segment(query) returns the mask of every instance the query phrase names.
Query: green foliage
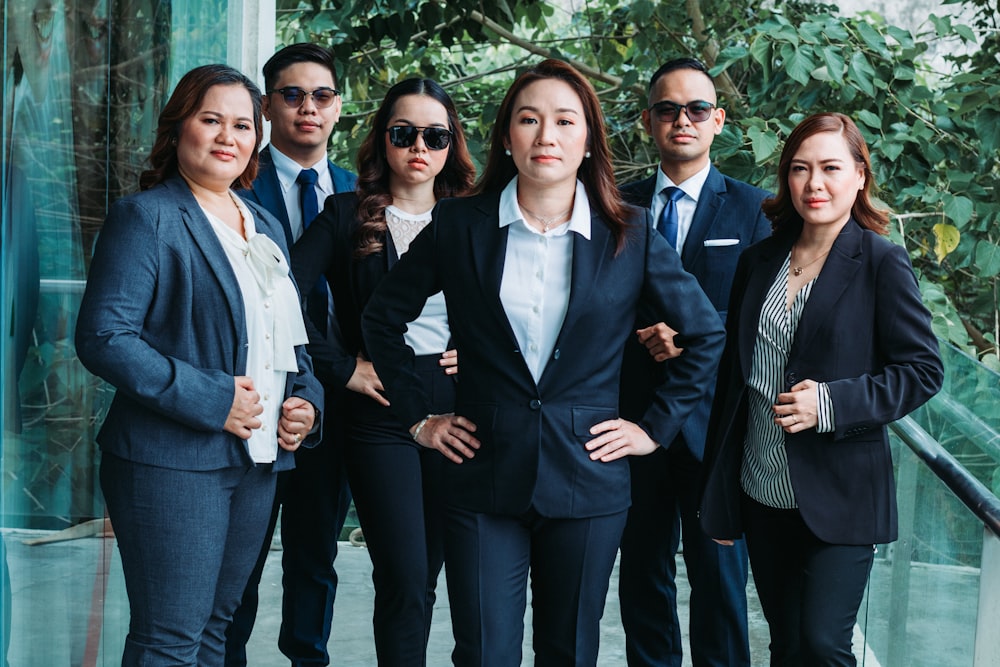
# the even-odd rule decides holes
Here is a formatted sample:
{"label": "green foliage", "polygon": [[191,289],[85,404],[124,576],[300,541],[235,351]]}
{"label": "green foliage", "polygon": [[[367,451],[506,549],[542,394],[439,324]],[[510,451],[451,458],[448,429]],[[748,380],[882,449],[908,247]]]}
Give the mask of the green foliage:
{"label": "green foliage", "polygon": [[[712,148],[715,163],[728,174],[773,190],[777,160],[784,137],[806,114],[833,109],[855,117],[870,147],[883,202],[894,212],[895,239],[909,248],[939,334],[968,350],[996,357],[1000,260],[1000,196],[1000,64],[994,56],[1000,46],[992,0],[966,0],[976,13],[972,28],[933,14],[915,35],[871,13],[844,18],[835,6],[801,2],[780,3],[773,10],[756,1],[703,0],[685,5],[638,0],[592,0],[577,12],[539,0],[494,3],[487,17],[482,3],[464,0],[279,0],[279,42],[312,40],[332,46],[344,68],[345,110],[334,141],[336,159],[348,165],[367,129],[364,123],[390,85],[406,76],[430,76],[442,82],[457,102],[475,160],[482,161],[498,103],[517,70],[546,56],[563,58],[588,70],[605,106],[618,177],[623,182],[646,175],[659,159],[639,120],[649,74],[670,58],[689,54],[710,64],[727,114],[727,126]],[[975,44],[975,30],[986,31],[979,48],[963,55],[946,55],[945,67],[931,61],[927,50],[932,43]]]}

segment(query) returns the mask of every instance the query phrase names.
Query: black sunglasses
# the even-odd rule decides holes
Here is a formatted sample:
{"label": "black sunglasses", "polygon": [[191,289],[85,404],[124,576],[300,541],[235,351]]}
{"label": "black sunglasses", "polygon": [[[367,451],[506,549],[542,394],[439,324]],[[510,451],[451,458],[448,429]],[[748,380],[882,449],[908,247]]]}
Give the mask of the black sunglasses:
{"label": "black sunglasses", "polygon": [[659,122],[672,123],[676,121],[683,109],[691,122],[698,123],[708,120],[711,116],[715,105],[703,100],[697,100],[684,104],[679,104],[669,101],[660,101],[647,109],[654,114]]}
{"label": "black sunglasses", "polygon": [[387,128],[390,143],[394,146],[400,148],[407,148],[413,146],[416,142],[418,134],[422,135],[424,143],[429,150],[442,150],[450,146],[452,132],[446,128],[438,127],[396,126],[391,126]]}
{"label": "black sunglasses", "polygon": [[333,104],[337,96],[341,94],[338,90],[327,87],[321,87],[311,91],[307,91],[298,87],[286,87],[269,91],[268,94],[276,93],[280,95],[288,108],[299,108],[304,102],[306,96],[312,96],[313,101],[317,108],[328,108]]}

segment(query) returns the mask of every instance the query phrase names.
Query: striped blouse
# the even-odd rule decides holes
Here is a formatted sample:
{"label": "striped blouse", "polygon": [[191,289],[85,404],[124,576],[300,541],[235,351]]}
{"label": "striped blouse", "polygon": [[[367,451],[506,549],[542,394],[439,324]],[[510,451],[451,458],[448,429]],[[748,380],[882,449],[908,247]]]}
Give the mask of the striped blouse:
{"label": "striped blouse", "polygon": [[[786,295],[790,264],[790,254],[779,271],[765,298],[760,315],[750,374],[747,385],[748,397],[748,425],[741,471],[741,483],[744,491],[755,500],[770,507],[789,509],[797,507],[788,467],[784,430],[774,423],[773,407],[777,402],[777,395],[785,390],[783,380],[790,350],[801,315],[818,277],[805,284],[795,296],[790,308],[786,308]],[[819,423],[818,432],[832,432],[834,428],[832,404],[826,383],[819,384],[817,402]]]}

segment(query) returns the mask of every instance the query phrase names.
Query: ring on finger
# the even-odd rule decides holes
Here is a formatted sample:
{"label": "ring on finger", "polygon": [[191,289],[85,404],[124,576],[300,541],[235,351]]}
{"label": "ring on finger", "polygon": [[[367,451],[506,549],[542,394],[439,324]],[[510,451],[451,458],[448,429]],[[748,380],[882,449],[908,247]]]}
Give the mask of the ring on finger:
{"label": "ring on finger", "polygon": [[294,441],[295,445],[300,443],[302,438],[301,434],[295,434],[294,437]]}

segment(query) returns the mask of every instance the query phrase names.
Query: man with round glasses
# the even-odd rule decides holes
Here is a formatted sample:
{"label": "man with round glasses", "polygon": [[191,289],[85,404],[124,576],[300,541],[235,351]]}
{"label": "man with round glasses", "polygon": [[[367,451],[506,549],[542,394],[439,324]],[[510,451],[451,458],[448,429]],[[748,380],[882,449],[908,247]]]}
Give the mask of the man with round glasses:
{"label": "man with round glasses", "polygon": [[[278,641],[279,649],[295,665],[326,665],[337,579],[333,565],[339,538],[351,500],[342,457],[342,434],[336,427],[346,421],[336,415],[343,383],[331,379],[328,366],[313,357],[316,374],[323,384],[327,399],[323,441],[314,449],[298,449],[295,469],[280,474],[271,524],[259,558],[227,634],[226,667],[244,667],[247,663],[246,648],[256,617],[259,584],[280,507],[283,579],[282,619]],[[260,154],[259,171],[251,189],[239,194],[261,205],[281,221],[290,248],[323,207],[327,195],[354,190],[356,176],[329,161],[329,139],[340,116],[341,105],[332,53],[316,44],[302,43],[288,46],[275,53],[263,67],[265,91],[262,103],[263,116],[270,122],[270,141]],[[306,294],[307,327],[329,321],[329,289],[324,281],[312,286],[298,286]]]}
{"label": "man with round glasses", "polygon": [[[701,468],[712,396],[711,389],[686,421],[680,435],[650,456],[634,458],[631,463],[632,503],[621,545],[619,591],[622,621],[626,632],[626,651],[629,667],[681,666],[683,650],[677,608],[676,557],[683,534],[683,555],[691,591],[689,636],[692,664],[700,666],[750,667],[745,586],[748,574],[746,547],[741,540],[731,547],[720,546],[703,534],[698,520]],[[704,64],[692,58],[679,58],[666,63],[650,78],[647,108],[642,111],[643,127],[656,143],[660,160],[656,174],[620,188],[627,202],[650,209],[657,228],[677,250],[687,271],[693,274],[725,322],[730,289],[740,251],[770,234],[770,226],[759,206],[770,193],[723,175],[711,164],[710,150],[715,136],[722,132],[726,113],[718,105],[715,84]],[[665,324],[639,320],[637,341],[626,349],[622,370],[621,417],[631,420],[644,413],[663,375],[671,373],[670,358],[684,353]]]}

